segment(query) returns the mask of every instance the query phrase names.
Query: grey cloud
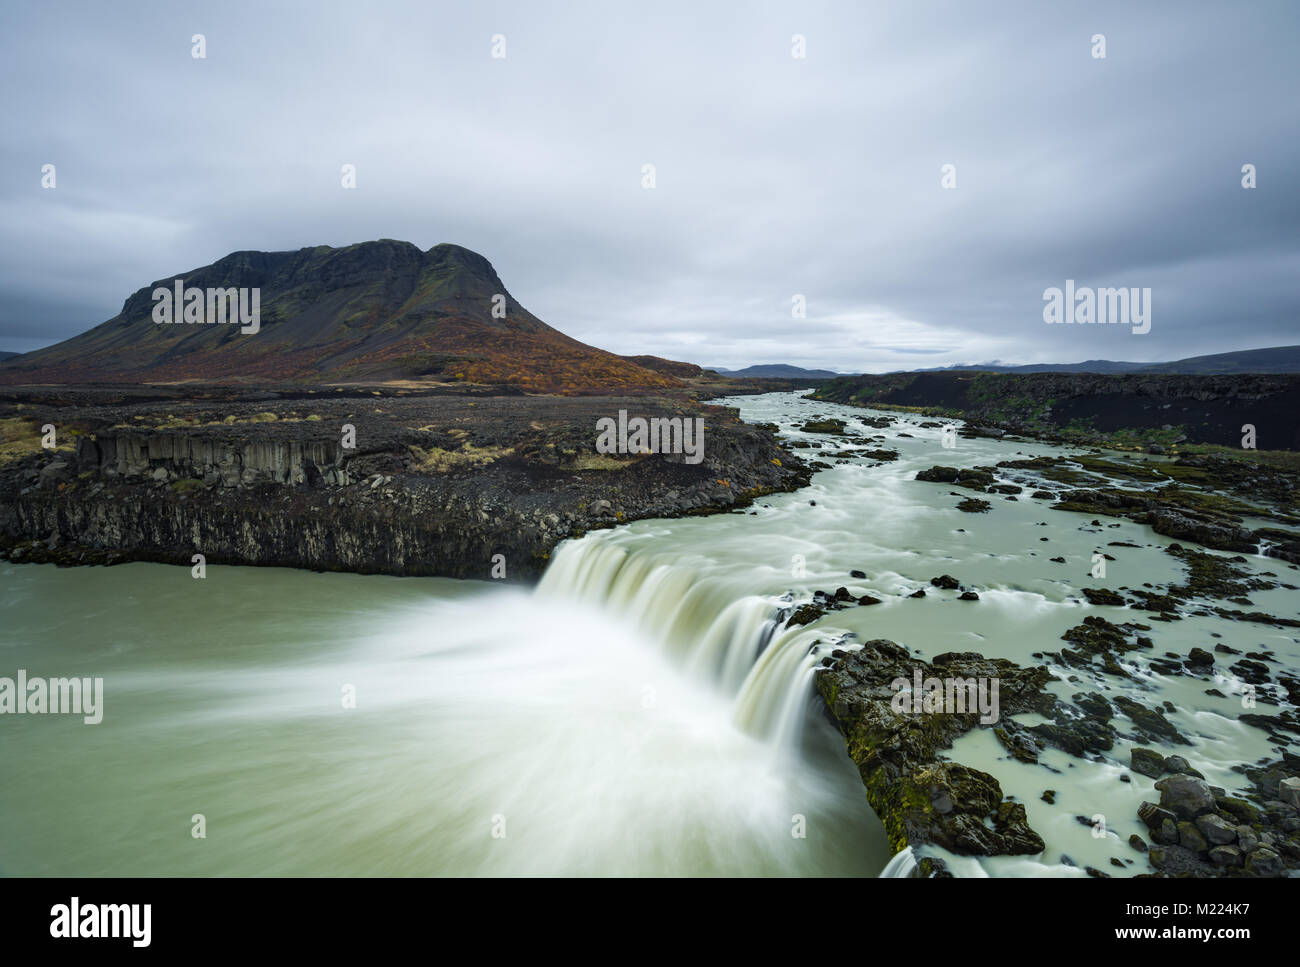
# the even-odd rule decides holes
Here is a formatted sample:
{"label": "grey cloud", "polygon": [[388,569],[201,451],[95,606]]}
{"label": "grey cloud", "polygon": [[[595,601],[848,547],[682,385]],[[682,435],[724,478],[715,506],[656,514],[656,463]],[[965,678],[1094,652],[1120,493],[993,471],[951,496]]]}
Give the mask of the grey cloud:
{"label": "grey cloud", "polygon": [[[385,237],[464,244],[491,258],[513,295],[552,325],[600,347],[735,367],[770,361],[853,371],[988,360],[1156,359],[1296,342],[1300,265],[1297,67],[1289,40],[1300,26],[1300,7],[1281,1],[1238,7],[1214,3],[844,3],[806,4],[390,4],[5,5],[0,20],[7,136],[0,154],[0,349],[32,349],[108,319],[138,286],[243,248],[284,249]],[[1109,327],[1048,327],[1041,321],[1042,291],[1071,277],[1083,285],[1152,286],[1156,314],[1148,336]],[[58,189],[40,190],[41,164],[58,164]],[[339,166],[357,164],[358,190],[339,188]],[[190,58],[190,35],[206,34],[208,59]],[[1244,162],[1258,165],[1259,188],[1240,188]],[[957,189],[940,188],[940,165],[957,165]],[[790,58],[791,34],[807,36],[807,60]],[[807,295],[808,319],[790,318],[792,294]],[[641,164],[657,165],[658,187],[640,188]],[[507,59],[489,58],[492,34],[507,36]],[[1106,34],[1107,59],[1090,57],[1090,37]]]}

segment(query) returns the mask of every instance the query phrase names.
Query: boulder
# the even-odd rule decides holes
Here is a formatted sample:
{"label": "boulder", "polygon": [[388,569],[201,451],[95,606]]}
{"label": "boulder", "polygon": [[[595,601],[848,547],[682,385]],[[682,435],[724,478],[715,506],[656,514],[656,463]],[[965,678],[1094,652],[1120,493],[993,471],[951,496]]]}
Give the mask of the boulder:
{"label": "boulder", "polygon": [[1247,855],[1245,863],[1246,870],[1258,876],[1271,877],[1280,876],[1283,871],[1283,865],[1280,856],[1273,850],[1261,847]]}
{"label": "boulder", "polygon": [[1203,779],[1205,777],[1200,772],[1192,768],[1185,757],[1177,755],[1172,755],[1165,758],[1163,765],[1165,772],[1172,774],[1184,774]]}
{"label": "boulder", "polygon": [[1204,780],[1187,774],[1176,774],[1159,780],[1154,787],[1161,792],[1160,806],[1169,810],[1182,819],[1193,819],[1205,813],[1213,811],[1216,804],[1214,795],[1209,786]]}
{"label": "boulder", "polygon": [[1179,836],[1178,842],[1180,846],[1197,853],[1206,851],[1209,847],[1208,841],[1195,824],[1188,821],[1182,821],[1177,824]]}
{"label": "boulder", "polygon": [[1242,852],[1234,846],[1220,845],[1212,848],[1208,854],[1211,864],[1222,867],[1234,867],[1242,864]]}
{"label": "boulder", "polygon": [[1236,829],[1237,838],[1236,843],[1242,854],[1247,854],[1254,851],[1258,847],[1260,842],[1258,836],[1250,826],[1244,825],[1238,825]]}
{"label": "boulder", "polygon": [[1214,662],[1213,654],[1201,648],[1192,648],[1184,664],[1194,667],[1205,667],[1212,666]]}
{"label": "boulder", "polygon": [[1164,757],[1152,750],[1140,747],[1134,747],[1130,753],[1130,767],[1134,772],[1156,779],[1160,778],[1164,773]]}
{"label": "boulder", "polygon": [[1226,845],[1236,843],[1238,836],[1236,827],[1214,813],[1208,813],[1197,818],[1195,824],[1210,845]]}
{"label": "boulder", "polygon": [[1260,821],[1260,812],[1258,807],[1247,801],[1238,797],[1220,796],[1215,799],[1218,808],[1231,815],[1241,824],[1252,825]]}
{"label": "boulder", "polygon": [[917,473],[915,479],[921,481],[951,483],[957,480],[959,473],[958,468],[945,466],[935,466]]}

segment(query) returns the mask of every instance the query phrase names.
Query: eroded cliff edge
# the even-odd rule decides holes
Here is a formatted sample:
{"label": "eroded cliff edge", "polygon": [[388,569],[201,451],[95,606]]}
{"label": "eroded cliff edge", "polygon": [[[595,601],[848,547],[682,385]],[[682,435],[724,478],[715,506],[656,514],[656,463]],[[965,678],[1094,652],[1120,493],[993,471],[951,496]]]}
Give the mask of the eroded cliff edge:
{"label": "eroded cliff edge", "polygon": [[[370,573],[486,578],[503,562],[508,579],[535,579],[556,543],[586,531],[636,519],[740,510],[761,494],[797,489],[809,479],[803,463],[779,446],[771,429],[743,424],[732,409],[672,399],[644,397],[553,397],[362,390],[304,392],[294,395],[224,390],[178,394],[154,391],[28,390],[7,392],[0,408],[0,551],[11,560],[77,564],[144,560],[188,564],[197,552],[209,563],[285,566]],[[703,460],[691,464],[683,454],[597,454],[596,420],[616,417],[621,409],[634,416],[704,420]],[[55,427],[55,450],[41,446],[47,426]],[[355,448],[344,447],[347,426],[355,430]]]}

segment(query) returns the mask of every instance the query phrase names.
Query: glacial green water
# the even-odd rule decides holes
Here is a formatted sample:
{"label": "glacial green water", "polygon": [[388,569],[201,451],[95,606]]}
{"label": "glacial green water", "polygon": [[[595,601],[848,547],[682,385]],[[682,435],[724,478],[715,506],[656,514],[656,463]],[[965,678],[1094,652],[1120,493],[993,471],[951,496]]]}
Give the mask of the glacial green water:
{"label": "glacial green water", "polygon": [[[856,459],[817,474],[810,489],[760,500],[751,513],[636,523],[565,544],[536,590],[490,584],[219,567],[195,581],[188,569],[145,564],[87,569],[0,565],[0,675],[103,677],[103,723],[62,715],[0,715],[0,875],[139,875],[878,875],[890,855],[838,735],[819,713],[810,685],[816,664],[834,641],[891,637],[928,658],[945,651],[977,651],[1027,664],[1090,613],[1131,621],[1132,611],[1087,605],[1079,588],[1168,582],[1183,573],[1149,528],[1049,510],[1025,495],[982,516],[959,513],[950,486],[915,482],[916,470],[938,463],[969,466],[1056,450],[1043,444],[961,440],[954,451],[912,417],[880,433],[901,459],[875,467]],[[1043,856],[956,865],[966,875],[1074,875],[1124,853],[1153,780],[1118,781],[1128,761],[1085,762],[1048,750],[1044,767],[1013,763],[983,729],[958,741],[953,758],[996,773],[1049,844]],[[1240,685],[1220,676],[1221,699],[1206,695],[1207,682],[1142,673],[1133,681],[1057,682],[1062,697],[1087,688],[1176,704],[1169,716],[1195,743],[1178,749],[1215,784],[1239,786],[1231,766],[1269,753],[1263,732],[1238,722]],[[1226,642],[1245,650],[1268,648],[1296,668],[1300,655],[1294,636],[1263,626],[1189,617],[1154,630],[1158,653]],[[881,605],[836,612],[805,629],[775,629],[770,619],[782,603],[840,585],[884,599]],[[864,412],[775,394],[732,401],[747,419],[791,428],[815,413],[857,420]],[[905,596],[943,572],[979,589],[980,602],[957,602],[954,595]],[[1280,590],[1254,596],[1257,607],[1294,617],[1300,592]],[[1090,555],[1113,540],[1141,545],[1112,552],[1108,580],[1089,577]],[[1111,835],[1098,839],[1075,816],[1105,814]],[[1258,571],[1283,571],[1282,561],[1257,559]],[[1038,798],[1045,787],[1057,790],[1055,807]],[[200,814],[207,836],[191,835]]]}

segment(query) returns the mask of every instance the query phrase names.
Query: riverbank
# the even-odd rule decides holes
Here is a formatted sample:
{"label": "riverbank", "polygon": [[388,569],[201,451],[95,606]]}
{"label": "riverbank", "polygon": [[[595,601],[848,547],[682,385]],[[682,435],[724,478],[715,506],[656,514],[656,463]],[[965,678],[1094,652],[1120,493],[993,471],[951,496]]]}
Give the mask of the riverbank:
{"label": "riverbank", "polygon": [[[983,426],[1065,443],[1139,448],[1202,444],[1230,448],[1252,447],[1276,451],[1300,451],[1300,431],[1293,415],[1300,409],[1300,375],[1237,374],[1223,375],[1048,373],[1018,374],[952,370],[948,371],[845,376],[824,382],[813,394],[816,399],[844,404],[905,408],[928,415],[958,417]],[[1247,424],[1251,427],[1249,444],[1243,444]]]}
{"label": "riverbank", "polygon": [[[102,565],[137,560],[189,565],[195,553],[212,563],[286,566],[318,570],[479,578],[535,579],[560,540],[635,519],[727,512],[746,507],[758,496],[805,486],[808,471],[766,428],[747,425],[729,408],[664,397],[556,397],[359,389],[285,394],[214,388],[197,398],[140,390],[6,390],[0,409],[0,553],[13,561]],[[596,453],[597,421],[617,418],[620,411],[647,418],[704,421],[703,449],[698,463],[681,453]],[[55,449],[42,447],[45,426],[53,426]]]}

